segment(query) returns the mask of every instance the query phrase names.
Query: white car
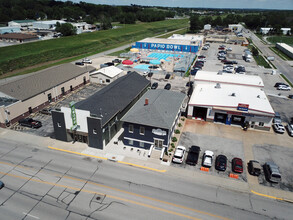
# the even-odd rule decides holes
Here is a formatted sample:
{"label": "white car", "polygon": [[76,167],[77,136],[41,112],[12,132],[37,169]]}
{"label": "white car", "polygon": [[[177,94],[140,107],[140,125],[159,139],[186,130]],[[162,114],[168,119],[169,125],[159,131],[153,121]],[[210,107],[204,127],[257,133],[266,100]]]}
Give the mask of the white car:
{"label": "white car", "polygon": [[291,90],[291,87],[286,85],[279,85],[277,88],[278,90],[282,90],[289,91]]}
{"label": "white car", "polygon": [[227,51],[232,51],[232,48],[230,47],[225,50]]}
{"label": "white car", "polygon": [[212,166],[212,162],[214,157],[214,153],[212,151],[206,150],[203,156],[203,160],[202,165],[206,167],[210,167]]}
{"label": "white car", "polygon": [[283,125],[278,123],[274,124],[273,123],[273,127],[276,133],[278,133],[283,134],[285,131],[285,129]]}
{"label": "white car", "polygon": [[174,154],[172,160],[172,162],[177,163],[182,163],[185,155],[186,149],[184,146],[177,146]]}
{"label": "white car", "polygon": [[87,58],[86,58],[82,60],[82,63],[91,64],[92,64],[92,60],[91,60]]}
{"label": "white car", "polygon": [[293,137],[293,124],[289,124],[289,122],[287,126],[288,134]]}

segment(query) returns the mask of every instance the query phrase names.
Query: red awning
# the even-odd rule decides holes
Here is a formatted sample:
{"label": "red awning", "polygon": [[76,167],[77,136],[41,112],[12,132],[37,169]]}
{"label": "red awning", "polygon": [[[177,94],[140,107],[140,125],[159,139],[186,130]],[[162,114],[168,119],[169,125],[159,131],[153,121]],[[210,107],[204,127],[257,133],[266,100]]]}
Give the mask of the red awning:
{"label": "red awning", "polygon": [[127,65],[132,65],[133,63],[133,61],[129,60],[124,60],[122,63],[122,64]]}

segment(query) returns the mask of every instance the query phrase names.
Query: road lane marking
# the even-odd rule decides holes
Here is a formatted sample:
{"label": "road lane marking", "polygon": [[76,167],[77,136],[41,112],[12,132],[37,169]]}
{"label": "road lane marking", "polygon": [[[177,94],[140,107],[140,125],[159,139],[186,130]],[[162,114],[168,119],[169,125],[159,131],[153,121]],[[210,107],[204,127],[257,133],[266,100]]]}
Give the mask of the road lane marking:
{"label": "road lane marking", "polygon": [[[115,196],[107,194],[108,199],[109,198],[127,202],[141,206],[142,206],[160,211],[186,218],[196,220],[201,220],[198,218],[194,217],[180,213],[162,208],[161,208],[147,204],[140,202],[138,202],[131,200]],[[102,193],[97,192],[89,190],[82,189],[75,187],[71,187],[66,185],[58,184],[50,182],[40,180],[36,179],[32,179],[29,177],[25,177],[12,174],[8,173],[5,173],[0,171],[1,174],[17,178],[28,180],[35,182],[51,185],[53,185],[59,187],[71,189],[76,191],[80,191],[85,192],[92,194],[97,194],[103,196],[105,195]]]}
{"label": "road lane marking", "polygon": [[[130,192],[116,188],[108,186],[90,181],[85,180],[78,178],[67,176],[66,175],[62,177],[65,178],[70,179],[82,182],[87,182],[88,184],[97,185],[97,186],[113,190],[114,191],[116,191],[127,194],[146,199],[169,205],[179,208],[185,209],[191,211],[214,217],[225,220],[229,220],[229,218],[227,218],[215,215],[214,214],[198,210],[183,206],[168,202],[150,197]],[[59,184],[60,187],[66,187],[66,186],[61,185]],[[51,174],[57,173],[55,172],[51,172]],[[5,162],[5,164],[9,165],[10,164]],[[57,174],[58,176],[62,176],[58,173]],[[34,169],[32,168],[26,168],[28,169]],[[67,188],[71,189],[72,188],[68,187]],[[103,197],[103,194],[99,194],[102,195]],[[13,165],[12,162],[11,165]],[[44,171],[45,170],[41,171],[44,172]],[[38,181],[41,182],[43,181]],[[23,167],[25,168],[27,167]],[[13,175],[12,173],[11,175]],[[74,188],[73,190],[75,190]],[[20,177],[21,179],[21,176]]]}
{"label": "road lane marking", "polygon": [[273,196],[268,195],[256,192],[253,190],[251,190],[252,193],[260,196],[272,199],[283,201],[291,203],[293,203],[293,201],[291,200],[286,199],[282,198],[280,198]]}
{"label": "road lane marking", "polygon": [[[108,158],[104,157],[97,156],[93,155],[86,154],[73,151],[66,150],[62,149],[49,146],[47,147],[50,149],[51,149],[65,152],[79,155],[90,157],[99,158],[99,159],[108,160]],[[149,170],[158,172],[163,173],[167,171],[165,170],[161,170],[149,167],[136,164],[132,163],[130,163],[122,161],[117,161],[117,163],[119,163],[132,166],[135,167],[136,167]]]}
{"label": "road lane marking", "polygon": [[32,215],[27,213],[23,212],[23,214],[36,219],[41,219],[39,217],[35,216]]}

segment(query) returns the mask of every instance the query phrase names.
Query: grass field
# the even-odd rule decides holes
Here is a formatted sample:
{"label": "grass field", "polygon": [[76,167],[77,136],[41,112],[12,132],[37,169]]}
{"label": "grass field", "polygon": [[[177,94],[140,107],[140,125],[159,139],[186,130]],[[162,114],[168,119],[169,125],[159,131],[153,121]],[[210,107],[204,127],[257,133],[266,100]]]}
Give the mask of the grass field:
{"label": "grass field", "polygon": [[[24,68],[33,66],[44,63],[46,67],[75,60],[87,56],[91,55],[126,44],[132,42],[148,37],[153,36],[188,26],[188,19],[169,20],[149,23],[142,23],[131,25],[126,25],[121,28],[103,31],[99,31],[91,33],[86,33],[78,35],[49,40],[10,46],[1,48],[0,59],[0,76],[5,77],[5,73]],[[34,71],[39,69],[44,67],[38,67],[32,71]],[[31,72],[31,69],[21,73]],[[48,62],[52,62],[49,65]]]}
{"label": "grass field", "polygon": [[112,56],[115,56],[120,57],[118,56],[122,53],[128,53],[130,51],[131,47],[129,47],[123,50],[117,51],[108,55]]}
{"label": "grass field", "polygon": [[290,45],[293,46],[293,37],[291,36],[271,36],[273,37],[269,37],[266,39],[270,42],[275,44],[276,43],[285,43]]}
{"label": "grass field", "polygon": [[179,30],[175,32],[165,34],[159,37],[160,38],[167,38],[173,35],[174,34],[179,34],[183,35],[187,33],[188,29],[187,28],[185,29]]}

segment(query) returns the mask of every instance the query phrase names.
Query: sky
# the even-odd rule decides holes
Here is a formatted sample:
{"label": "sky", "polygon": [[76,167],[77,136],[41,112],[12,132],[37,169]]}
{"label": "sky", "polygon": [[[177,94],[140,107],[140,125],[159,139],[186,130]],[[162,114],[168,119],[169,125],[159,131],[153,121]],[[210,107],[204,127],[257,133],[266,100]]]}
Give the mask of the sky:
{"label": "sky", "polygon": [[[204,8],[231,8],[240,9],[244,8],[249,9],[249,8],[258,9],[274,9],[289,10],[293,10],[293,0],[81,0],[84,2],[97,4],[118,5],[128,5],[132,4],[148,6],[176,7],[197,8],[197,7]],[[70,0],[73,2],[80,2],[80,0]],[[67,0],[62,0],[65,1]]]}

